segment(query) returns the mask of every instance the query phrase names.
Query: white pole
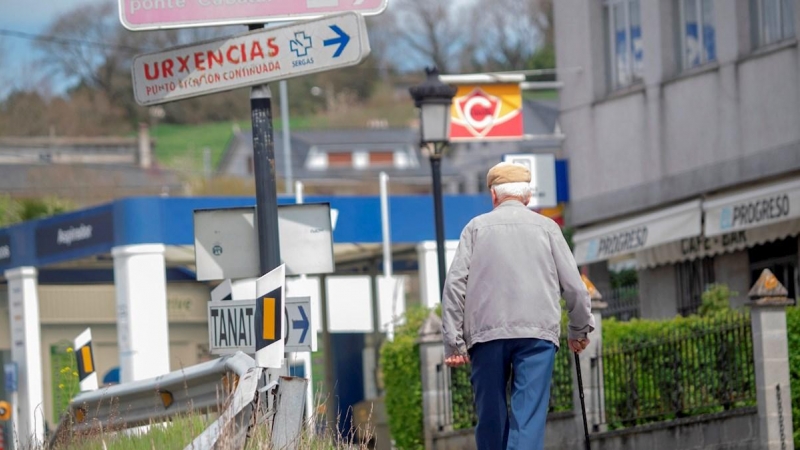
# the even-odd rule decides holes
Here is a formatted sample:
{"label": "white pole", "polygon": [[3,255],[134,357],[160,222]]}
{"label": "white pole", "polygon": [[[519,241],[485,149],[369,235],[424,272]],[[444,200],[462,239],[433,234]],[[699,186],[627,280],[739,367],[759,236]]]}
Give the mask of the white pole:
{"label": "white pole", "polygon": [[[384,172],[380,172],[380,179],[381,220],[382,226],[383,256],[383,269],[385,281],[385,286],[391,286],[392,275],[393,275],[390,229],[390,223],[388,195],[388,186],[389,176]],[[387,340],[393,340],[394,323],[394,319],[396,315],[396,304],[395,300],[394,289],[385,289],[392,297],[392,303],[390,321],[387,327]]]}
{"label": "white pole", "polygon": [[392,262],[390,236],[389,212],[388,203],[388,175],[384,172],[380,172],[380,189],[381,211],[383,250],[383,268],[384,276],[388,278],[392,277]]}
{"label": "white pole", "polygon": [[[313,418],[314,407],[313,400],[313,384],[311,359],[312,359],[311,353],[306,353],[303,358],[305,376],[308,380],[308,385],[306,395],[306,419],[310,422]],[[304,203],[304,186],[302,182],[296,180],[295,185],[295,199],[297,204],[301,204]],[[300,278],[303,289],[307,289],[306,274],[301,274]],[[312,324],[311,333],[317,333],[314,329],[316,325]],[[313,424],[311,428],[313,429]]]}
{"label": "white pole", "polygon": [[284,180],[286,193],[291,195],[292,189],[293,177],[291,159],[291,152],[290,131],[288,101],[288,89],[286,80],[280,80],[279,85],[281,116],[281,121],[283,144],[284,168]]}

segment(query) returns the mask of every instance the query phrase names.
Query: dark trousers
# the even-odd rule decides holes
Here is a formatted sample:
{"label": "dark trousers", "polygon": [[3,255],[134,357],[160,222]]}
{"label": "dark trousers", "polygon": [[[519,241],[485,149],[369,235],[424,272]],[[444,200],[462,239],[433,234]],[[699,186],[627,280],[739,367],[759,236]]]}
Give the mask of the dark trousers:
{"label": "dark trousers", "polygon": [[[478,450],[540,450],[544,448],[544,435],[550,395],[550,387],[556,349],[555,344],[544,340],[528,338],[524,339],[505,339],[476,344],[469,350],[472,368],[471,381],[475,398],[478,420],[475,432]],[[509,378],[511,382],[510,411],[509,415],[506,395]]]}

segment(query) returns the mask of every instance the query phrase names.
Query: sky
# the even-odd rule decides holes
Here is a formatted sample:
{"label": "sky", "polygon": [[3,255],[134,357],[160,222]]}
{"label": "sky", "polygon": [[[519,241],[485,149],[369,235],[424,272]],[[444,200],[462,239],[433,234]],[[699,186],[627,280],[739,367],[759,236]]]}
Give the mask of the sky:
{"label": "sky", "polygon": [[[51,23],[61,14],[77,6],[88,3],[112,2],[116,0],[0,0],[0,30],[7,30],[35,34],[43,33]],[[0,46],[3,50],[3,59],[0,63],[0,72],[12,81],[25,79],[24,75],[37,58],[37,53],[32,40],[5,35],[0,32]]]}

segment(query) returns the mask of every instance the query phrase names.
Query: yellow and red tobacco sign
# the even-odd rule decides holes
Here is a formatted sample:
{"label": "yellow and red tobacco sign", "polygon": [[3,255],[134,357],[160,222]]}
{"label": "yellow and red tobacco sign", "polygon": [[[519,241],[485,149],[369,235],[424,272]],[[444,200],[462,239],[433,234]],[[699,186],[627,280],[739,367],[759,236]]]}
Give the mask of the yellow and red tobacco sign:
{"label": "yellow and red tobacco sign", "polygon": [[521,89],[518,83],[505,83],[503,84],[469,85],[459,85],[451,110],[451,141],[513,140],[522,138],[523,132],[523,122]]}

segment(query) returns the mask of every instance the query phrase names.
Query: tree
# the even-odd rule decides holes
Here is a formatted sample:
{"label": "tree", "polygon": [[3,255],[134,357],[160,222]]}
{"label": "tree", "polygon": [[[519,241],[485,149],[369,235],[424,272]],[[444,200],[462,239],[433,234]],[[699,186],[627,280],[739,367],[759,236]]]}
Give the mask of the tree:
{"label": "tree", "polygon": [[[102,117],[127,122],[128,129],[134,129],[138,122],[148,118],[147,109],[138,105],[134,100],[130,70],[134,55],[189,43],[202,41],[243,31],[244,27],[206,27],[172,30],[131,32],[122,27],[118,19],[117,5],[112,2],[83,4],[58,17],[39,41],[39,46],[45,55],[41,63],[56,77],[66,80],[74,86],[69,95],[89,96],[84,103],[108,108],[95,111]],[[183,118],[193,122],[229,118],[222,116],[231,111],[223,106],[230,104],[230,94],[218,94],[198,99],[188,104],[190,114],[183,114]],[[177,115],[181,107],[174,107],[169,110]]]}
{"label": "tree", "polygon": [[459,3],[448,0],[395,0],[389,12],[393,20],[388,24],[387,31],[389,37],[394,43],[391,57],[406,66],[435,65],[441,73],[452,73],[460,69],[462,56],[470,53],[469,48],[471,30],[465,24],[465,17],[469,10],[468,8],[459,8]]}
{"label": "tree", "polygon": [[505,71],[529,69],[534,68],[554,45],[552,10],[552,0],[495,0],[489,5],[476,3],[471,10],[471,18],[472,28],[481,32],[471,34],[471,45],[475,50],[473,56],[476,68],[483,71]]}

